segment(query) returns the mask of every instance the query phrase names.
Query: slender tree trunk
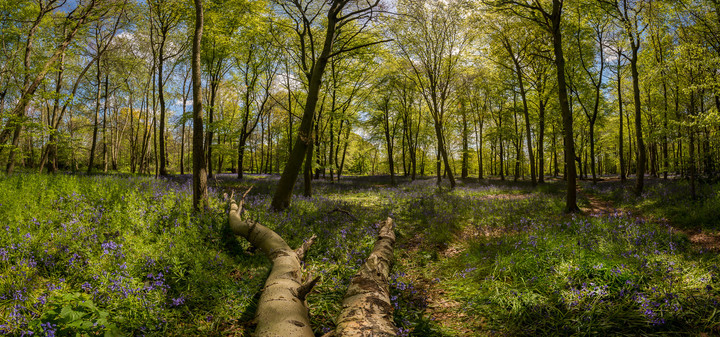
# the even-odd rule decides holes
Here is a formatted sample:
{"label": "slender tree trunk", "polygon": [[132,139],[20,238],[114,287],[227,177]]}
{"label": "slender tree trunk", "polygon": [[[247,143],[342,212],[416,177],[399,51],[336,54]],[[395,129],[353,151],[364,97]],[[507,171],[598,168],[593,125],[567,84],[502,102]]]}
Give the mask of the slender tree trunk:
{"label": "slender tree trunk", "polygon": [[538,115],[538,146],[537,150],[538,162],[538,183],[543,184],[545,181],[545,174],[544,147],[545,125],[545,106],[546,102],[541,99],[539,104]]}
{"label": "slender tree trunk", "polygon": [[[329,119],[329,156],[328,161],[329,173],[329,179],[331,182],[334,181],[334,173],[336,152],[335,147],[334,141],[335,133],[333,129],[334,127],[334,121],[333,114],[330,114]],[[334,108],[334,97],[333,95],[333,110]]]}
{"label": "slender tree trunk", "polygon": [[464,180],[468,177],[469,155],[469,146],[468,142],[469,132],[468,127],[467,112],[465,107],[463,105],[461,114],[462,120],[462,161],[461,176]]}
{"label": "slender tree trunk", "polygon": [[[60,58],[60,62],[58,72],[56,79],[55,93],[55,97],[53,105],[52,113],[48,120],[48,126],[50,130],[49,140],[42,153],[42,157],[39,166],[39,172],[41,174],[48,159],[51,162],[48,171],[54,173],[57,171],[57,162],[56,158],[57,154],[57,136],[59,123],[55,121],[62,118],[59,115],[60,96],[60,92],[62,88],[62,84],[65,66],[65,59],[66,53],[63,51]],[[2,114],[5,94],[7,90],[6,88],[2,94],[2,103],[0,106],[0,114]]]}
{"label": "slender tree trunk", "polygon": [[553,164],[554,168],[553,175],[554,177],[558,177],[559,175],[558,154],[557,156],[557,135],[555,127],[555,125],[553,122],[552,127],[552,131],[553,137],[552,142]]}
{"label": "slender tree trunk", "polygon": [[624,157],[624,148],[623,125],[623,112],[622,89],[622,80],[620,64],[620,55],[618,55],[618,71],[617,75],[618,89],[618,96],[619,118],[619,148],[618,155],[619,153],[620,171],[620,178],[622,182],[626,181],[626,171]]}
{"label": "slender tree trunk", "polygon": [[304,163],[305,163],[304,168],[304,188],[303,193],[305,197],[312,197],[312,161],[314,145],[312,142],[308,146],[306,153],[306,157]]}
{"label": "slender tree trunk", "polygon": [[203,25],[204,17],[202,0],[194,0],[195,10],[195,22],[192,52],[193,110],[193,206],[196,211],[201,211],[208,207],[207,177],[203,144],[203,119],[202,104],[201,81],[201,43],[203,31]]}
{"label": "slender tree trunk", "polygon": [[97,86],[96,93],[95,112],[93,122],[93,130],[92,141],[90,151],[87,173],[90,174],[92,171],[94,163],[95,151],[96,151],[98,131],[98,123],[100,106],[101,78],[100,58],[98,57],[96,60],[96,78]]}
{"label": "slender tree trunk", "polygon": [[238,159],[237,178],[239,179],[243,179],[244,177],[244,156],[246,144],[246,139],[248,138],[242,135],[241,135],[239,139],[238,154]]}
{"label": "slender tree trunk", "polygon": [[381,107],[383,115],[383,129],[386,142],[386,146],[388,155],[388,163],[391,179],[391,184],[396,186],[394,167],[394,157],[393,152],[394,144],[394,129],[391,133],[390,117],[389,108],[390,110],[389,101],[389,97],[387,97],[383,103]]}
{"label": "slender tree trunk", "polygon": [[[521,147],[522,137],[519,130],[518,123],[517,110],[515,105],[513,111],[513,116],[515,132],[515,138],[513,142],[514,143],[516,158],[515,157],[514,177],[513,181],[517,182],[519,178],[520,174],[521,160]],[[514,102],[516,96],[514,94]],[[516,102],[513,103],[516,104]]]}
{"label": "slender tree trunk", "polygon": [[293,188],[299,174],[308,147],[312,146],[312,129],[316,106],[318,99],[323,75],[331,54],[335,37],[335,31],[338,20],[336,14],[332,14],[332,9],[328,16],[328,21],[326,25],[326,35],[322,51],[312,69],[308,85],[308,93],[301,123],[295,144],[291,152],[274,194],[271,206],[274,210],[283,210],[289,206]]}
{"label": "slender tree trunk", "polygon": [[483,153],[482,134],[483,122],[480,118],[475,125],[476,146],[477,150],[478,175],[478,180],[480,181],[484,179],[483,174]]}
{"label": "slender tree trunk", "polygon": [[575,148],[573,136],[573,117],[569,108],[565,71],[565,62],[563,52],[561,25],[562,0],[553,0],[552,21],[553,45],[557,75],[559,100],[562,114],[564,139],[565,141],[565,160],[567,172],[566,181],[567,181],[566,200],[565,212],[575,212],[579,211],[577,204],[576,189],[577,187],[575,166],[573,165],[575,154]]}
{"label": "slender tree trunk", "polygon": [[212,155],[212,151],[214,136],[214,112],[216,103],[216,99],[219,83],[217,83],[217,79],[213,79],[210,85],[210,99],[208,113],[208,126],[206,132],[206,142],[205,147],[207,152],[206,155],[206,161],[208,178],[213,178]]}
{"label": "slender tree trunk", "polygon": [[345,140],[343,148],[343,153],[341,158],[341,162],[339,167],[337,176],[338,180],[339,180],[343,170],[346,156],[347,150],[349,143],[350,127],[349,124],[346,130]]}
{"label": "slender tree trunk", "polygon": [[[691,198],[696,200],[696,170],[695,147],[695,133],[692,125],[688,127],[689,139],[689,170],[690,180]],[[690,114],[691,116],[695,115],[695,96],[694,91],[690,91]]]}
{"label": "slender tree trunk", "polygon": [[637,159],[636,171],[637,173],[635,187],[635,194],[639,196],[643,193],[646,158],[645,146],[642,133],[641,104],[639,82],[639,75],[637,67],[638,57],[639,41],[632,41],[631,73],[632,71],[635,112],[635,127],[636,137]]}
{"label": "slender tree trunk", "polygon": [[186,131],[186,120],[185,116],[186,112],[186,106],[188,95],[185,89],[187,86],[187,75],[185,75],[183,82],[183,97],[182,112],[181,119],[182,117],[181,136],[181,148],[179,160],[180,168],[180,174],[183,175],[185,174],[184,157],[185,153]]}
{"label": "slender tree trunk", "polygon": [[103,172],[107,173],[108,169],[107,136],[107,123],[108,97],[108,86],[109,78],[108,73],[106,73],[105,80],[105,91],[103,113],[102,138],[103,140],[102,144],[103,158]]}
{"label": "slender tree trunk", "polygon": [[158,76],[157,80],[158,94],[158,98],[160,107],[159,136],[159,175],[164,176],[168,176],[166,165],[167,158],[166,149],[166,138],[165,129],[166,111],[164,93],[164,82],[163,78],[164,64],[164,46],[166,37],[163,31],[158,52]]}
{"label": "slender tree trunk", "polygon": [[589,124],[590,150],[590,164],[593,184],[597,184],[596,167],[597,163],[595,157],[595,140],[594,136],[595,124],[594,118]]}
{"label": "slender tree trunk", "polygon": [[518,78],[518,82],[522,101],[523,105],[523,110],[525,122],[526,136],[527,143],[528,157],[530,165],[531,177],[531,181],[533,186],[537,185],[535,161],[532,144],[532,137],[531,132],[529,112],[525,88],[522,74],[522,70],[518,61],[515,59],[516,73]]}
{"label": "slender tree trunk", "polygon": [[438,139],[440,153],[441,153],[445,168],[448,179],[450,182],[450,187],[454,188],[456,184],[453,173],[446,147],[444,143],[444,137],[442,127],[442,123],[437,121],[435,126],[436,132]]}

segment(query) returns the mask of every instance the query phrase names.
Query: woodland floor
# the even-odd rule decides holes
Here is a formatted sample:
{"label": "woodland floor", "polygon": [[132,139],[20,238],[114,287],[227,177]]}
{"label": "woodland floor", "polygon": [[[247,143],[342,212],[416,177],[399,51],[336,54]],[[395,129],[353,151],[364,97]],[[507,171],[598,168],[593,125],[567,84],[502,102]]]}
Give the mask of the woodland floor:
{"label": "woodland floor", "polygon": [[[555,179],[534,188],[527,182],[462,180],[457,188],[437,187],[433,178],[413,181],[400,176],[398,186],[390,186],[388,177],[345,177],[339,182],[315,181],[313,198],[295,196],[290,209],[279,214],[267,211],[277,176],[249,175],[243,182],[228,174],[211,179],[211,209],[201,218],[189,212],[190,181],[187,175],[158,180],[148,177],[109,176],[29,175],[10,176],[0,182],[0,215],[9,220],[0,242],[0,333],[19,335],[27,332],[92,335],[110,331],[136,335],[249,335],[255,306],[269,268],[267,259],[227,233],[223,194],[253,187],[246,204],[253,217],[280,233],[293,247],[314,233],[320,238],[308,255],[305,268],[322,279],[308,299],[313,327],[319,336],[332,329],[347,283],[369,252],[377,234],[374,224],[390,215],[397,223],[396,261],[390,283],[396,324],[402,336],[666,335],[673,334],[720,335],[719,219],[715,211],[720,205],[719,184],[702,184],[698,200],[689,200],[685,181],[649,178],[644,196],[634,197],[631,184],[608,178],[595,184],[583,180],[579,189],[580,214],[564,215],[563,182]],[[68,317],[66,307],[77,315]]]}

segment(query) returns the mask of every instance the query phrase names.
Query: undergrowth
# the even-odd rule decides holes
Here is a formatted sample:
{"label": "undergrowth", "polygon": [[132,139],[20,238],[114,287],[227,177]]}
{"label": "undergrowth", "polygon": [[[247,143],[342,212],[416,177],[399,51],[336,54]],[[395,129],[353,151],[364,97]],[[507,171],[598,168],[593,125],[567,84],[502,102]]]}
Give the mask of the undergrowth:
{"label": "undergrowth", "polygon": [[[187,178],[155,179],[147,177],[47,175],[21,174],[0,179],[0,218],[5,219],[0,234],[0,333],[16,335],[227,335],[250,335],[258,298],[270,267],[268,259],[228,232],[224,193],[253,188],[245,203],[250,215],[277,232],[294,248],[315,233],[319,238],[306,257],[305,271],[322,279],[308,299],[312,325],[319,336],[333,329],[348,282],[370,252],[377,234],[375,224],[389,216],[397,221],[396,263],[390,281],[395,323],[401,336],[518,335],[613,335],[718,333],[718,257],[694,250],[686,238],[662,225],[619,213],[601,217],[563,216],[562,183],[549,183],[535,189],[528,184],[491,181],[461,183],[457,189],[438,188],[433,180],[401,181],[397,187],[378,177],[350,177],[334,183],[315,181],[313,198],[302,197],[297,189],[289,210],[277,213],[268,211],[277,176],[251,176],[240,182],[228,175],[212,180],[210,208],[199,214],[191,212],[191,183]],[[458,320],[450,324],[433,313],[438,290],[458,306],[449,308]]]}

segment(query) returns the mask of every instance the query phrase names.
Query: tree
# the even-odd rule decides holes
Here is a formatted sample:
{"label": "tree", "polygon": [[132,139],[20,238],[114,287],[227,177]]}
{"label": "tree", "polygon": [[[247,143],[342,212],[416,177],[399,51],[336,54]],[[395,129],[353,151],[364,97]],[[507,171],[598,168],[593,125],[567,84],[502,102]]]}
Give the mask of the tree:
{"label": "tree", "polygon": [[192,46],[193,116],[193,206],[196,211],[200,211],[208,206],[207,175],[204,151],[203,146],[203,120],[202,107],[201,76],[201,56],[200,56],[203,31],[204,18],[203,13],[203,0],[194,0],[195,10],[195,25]]}
{"label": "tree", "polygon": [[646,151],[643,137],[642,126],[642,114],[639,82],[638,61],[638,54],[641,44],[641,37],[646,27],[641,20],[641,16],[645,9],[646,5],[645,0],[601,0],[607,5],[609,5],[609,12],[619,20],[622,28],[627,36],[630,46],[630,56],[625,56],[629,59],[631,69],[633,88],[633,97],[635,114],[634,119],[636,137],[637,159],[636,172],[635,195],[640,196],[643,192],[646,158]]}
{"label": "tree", "polygon": [[396,185],[394,162],[394,155],[395,141],[399,117],[395,116],[395,112],[392,106],[392,94],[391,83],[392,79],[391,75],[387,75],[380,78],[375,88],[375,99],[371,102],[373,113],[370,121],[372,125],[380,125],[385,143],[387,153],[388,167],[390,174],[392,185]]}
{"label": "tree", "polygon": [[241,114],[238,144],[238,168],[237,175],[238,179],[243,179],[244,155],[247,140],[252,134],[259,122],[269,111],[267,106],[271,96],[271,87],[275,78],[278,65],[275,56],[277,52],[269,41],[260,39],[256,37],[257,41],[249,40],[244,51],[246,55],[239,55],[235,57],[235,62],[242,78],[241,85],[244,89],[243,98],[243,110]]}
{"label": "tree", "polygon": [[[305,76],[308,80],[308,91],[301,123],[295,144],[286,164],[273,197],[271,207],[275,210],[281,210],[289,207],[291,195],[307,150],[312,145],[313,139],[311,134],[315,112],[323,75],[328,62],[332,57],[348,51],[359,49],[380,42],[375,41],[352,45],[353,39],[368,27],[369,22],[375,14],[375,9],[379,4],[379,0],[372,1],[368,0],[353,2],[350,7],[351,0],[333,0],[329,2],[329,7],[324,1],[308,0],[292,0],[287,2],[279,2],[278,6],[291,18],[293,30],[296,32],[300,47],[295,60],[301,66]],[[326,11],[327,21],[325,25],[325,38],[319,53],[315,50],[313,25],[320,14]],[[361,22],[360,28],[354,31],[347,25],[357,21]],[[344,26],[350,30],[345,37]],[[343,15],[345,9],[349,10]]]}
{"label": "tree", "polygon": [[566,191],[566,212],[575,212],[579,211],[577,204],[577,194],[576,169],[574,164],[575,158],[575,148],[573,128],[573,118],[570,108],[567,90],[567,83],[565,73],[565,62],[562,38],[562,15],[564,0],[552,0],[551,8],[547,9],[547,4],[538,0],[515,1],[509,0],[502,0],[493,2],[497,6],[514,14],[537,24],[552,36],[554,59],[557,74],[558,94],[562,117],[565,148],[565,154],[566,180],[567,184]]}
{"label": "tree", "polygon": [[[526,61],[529,47],[536,40],[532,31],[522,26],[522,23],[512,16],[503,21],[506,25],[494,27],[494,32],[497,36],[498,41],[509,57],[512,64],[508,65],[501,61],[498,61],[499,64],[514,72],[522,102],[529,162],[530,163],[531,179],[533,185],[537,185],[536,176],[536,169],[532,143],[532,138],[526,86],[525,85],[525,69],[527,69]],[[512,37],[508,37],[508,32],[514,32],[518,35]]]}
{"label": "tree", "polygon": [[64,31],[62,40],[55,48],[54,52],[43,64],[32,78],[30,67],[30,56],[32,52],[34,39],[37,28],[48,13],[58,8],[63,4],[55,0],[39,1],[38,14],[27,34],[24,50],[24,74],[23,83],[17,103],[10,114],[11,118],[9,118],[0,134],[0,144],[4,144],[12,133],[12,148],[9,154],[6,172],[11,175],[15,164],[14,158],[16,154],[27,106],[33,98],[36,91],[46,76],[59,60],[73,39],[96,12],[96,8],[99,0],[90,0],[85,4],[78,2],[76,9],[69,12],[61,24],[68,28]]}
{"label": "tree", "polygon": [[[151,47],[157,60],[157,82],[158,98],[160,106],[159,139],[159,174],[163,176],[167,176],[167,170],[166,165],[167,161],[166,146],[166,108],[165,95],[164,91],[166,80],[164,73],[164,67],[167,61],[178,57],[185,49],[188,44],[183,41],[173,41],[169,44],[170,33],[178,28],[182,22],[183,8],[180,2],[173,0],[148,0],[148,4],[151,12],[150,18],[152,22],[151,28],[155,30],[154,34],[158,37],[159,41],[152,43]],[[173,73],[171,69],[168,73]]]}
{"label": "tree", "polygon": [[[580,64],[591,84],[593,88],[593,101],[592,110],[588,109],[580,96],[579,90],[573,90],[576,94],[580,105],[587,119],[589,126],[591,168],[593,183],[597,183],[596,168],[595,139],[595,128],[601,104],[601,91],[603,87],[605,64],[606,33],[608,25],[607,21],[597,13],[589,18],[588,23],[592,32],[593,40],[596,46],[587,47],[583,42],[583,29],[578,27],[576,35],[576,39]],[[577,16],[579,20],[583,16],[578,8]],[[594,51],[588,56],[585,55],[587,50]],[[599,64],[595,65],[595,59]]]}
{"label": "tree", "polygon": [[[452,189],[456,184],[445,141],[445,124],[454,83],[457,77],[461,58],[470,42],[470,36],[463,21],[465,15],[463,5],[460,1],[434,2],[424,0],[422,1],[400,1],[398,6],[403,14],[391,31],[399,51],[408,67],[412,69],[413,78],[422,96],[429,108],[434,124],[438,150],[438,154],[442,159]],[[438,186],[441,181],[441,174],[438,169]]]}

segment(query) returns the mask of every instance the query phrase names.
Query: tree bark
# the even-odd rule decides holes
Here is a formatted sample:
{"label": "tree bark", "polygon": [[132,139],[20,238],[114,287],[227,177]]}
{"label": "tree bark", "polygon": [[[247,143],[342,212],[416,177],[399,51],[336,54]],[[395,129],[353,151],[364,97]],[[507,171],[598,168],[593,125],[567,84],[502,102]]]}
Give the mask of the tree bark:
{"label": "tree bark", "polygon": [[393,307],[391,302],[388,282],[390,270],[394,261],[393,247],[395,242],[394,225],[392,218],[387,218],[380,226],[379,235],[373,250],[361,268],[351,280],[343,301],[343,308],[337,320],[337,326],[335,330],[335,336],[355,337],[373,336],[377,337],[397,335],[397,329],[394,325],[392,315]]}
{"label": "tree bark", "polygon": [[195,10],[195,24],[192,51],[193,113],[193,206],[196,211],[204,210],[208,205],[207,177],[203,144],[203,120],[202,103],[201,80],[201,58],[200,51],[203,32],[203,25],[204,17],[202,0],[194,0]]}
{"label": "tree bark", "polygon": [[321,54],[313,66],[308,87],[308,93],[301,123],[296,140],[280,179],[273,197],[271,208],[279,211],[289,207],[292,191],[300,171],[308,147],[311,146],[313,141],[312,134],[313,121],[323,75],[332,51],[335,35],[335,31],[338,20],[334,2],[328,14],[328,19],[324,44]]}
{"label": "tree bark", "polygon": [[552,23],[553,46],[557,75],[559,100],[562,114],[563,126],[563,131],[565,143],[565,160],[567,173],[566,178],[567,187],[566,190],[566,212],[578,212],[576,189],[577,188],[576,177],[576,171],[574,163],[575,152],[575,148],[573,136],[573,117],[569,107],[565,71],[565,62],[563,52],[561,24],[562,0],[553,0],[553,6],[551,18]]}
{"label": "tree bark", "polygon": [[538,110],[538,145],[537,149],[538,161],[538,183],[543,184],[545,181],[545,171],[544,164],[545,166],[544,155],[544,148],[545,126],[545,118],[546,102],[541,97]]}
{"label": "tree bark", "polygon": [[463,106],[461,111],[462,123],[462,155],[461,174],[461,178],[465,179],[468,177],[469,155],[469,149],[468,140],[469,134],[468,127],[467,112],[465,107]]}
{"label": "tree bark", "polygon": [[313,337],[314,333],[310,326],[309,314],[305,299],[318,279],[303,283],[301,263],[305,253],[314,240],[314,236],[296,251],[291,249],[288,245],[278,234],[264,226],[248,218],[243,216],[243,199],[237,204],[233,201],[230,206],[229,217],[229,225],[234,234],[243,237],[254,246],[261,249],[272,262],[272,268],[266,282],[259,300],[255,319],[257,326],[255,332],[255,336],[304,336]]}
{"label": "tree bark", "polygon": [[621,62],[620,60],[621,56],[618,52],[618,66],[617,73],[618,97],[619,119],[619,150],[620,174],[620,178],[622,182],[626,181],[626,171],[624,157],[624,148],[623,125],[623,112],[622,89]]}
{"label": "tree bark", "polygon": [[93,122],[93,128],[92,141],[90,151],[89,161],[87,171],[89,175],[92,171],[93,167],[96,148],[97,144],[98,124],[100,105],[101,79],[100,57],[96,58],[96,80],[97,84],[96,95],[95,110]]}
{"label": "tree bark", "polygon": [[632,51],[631,64],[631,69],[633,81],[634,102],[635,108],[635,123],[636,141],[637,155],[635,193],[637,197],[643,193],[646,156],[646,154],[642,131],[642,120],[641,103],[639,83],[639,75],[637,67],[638,57],[639,41],[631,40]]}
{"label": "tree bark", "polygon": [[167,172],[166,163],[167,157],[166,153],[165,130],[166,109],[165,105],[164,90],[163,70],[164,60],[164,47],[166,36],[164,30],[161,35],[161,39],[158,54],[158,76],[157,80],[158,94],[158,98],[160,106],[159,139],[159,175],[163,176],[167,176]]}

